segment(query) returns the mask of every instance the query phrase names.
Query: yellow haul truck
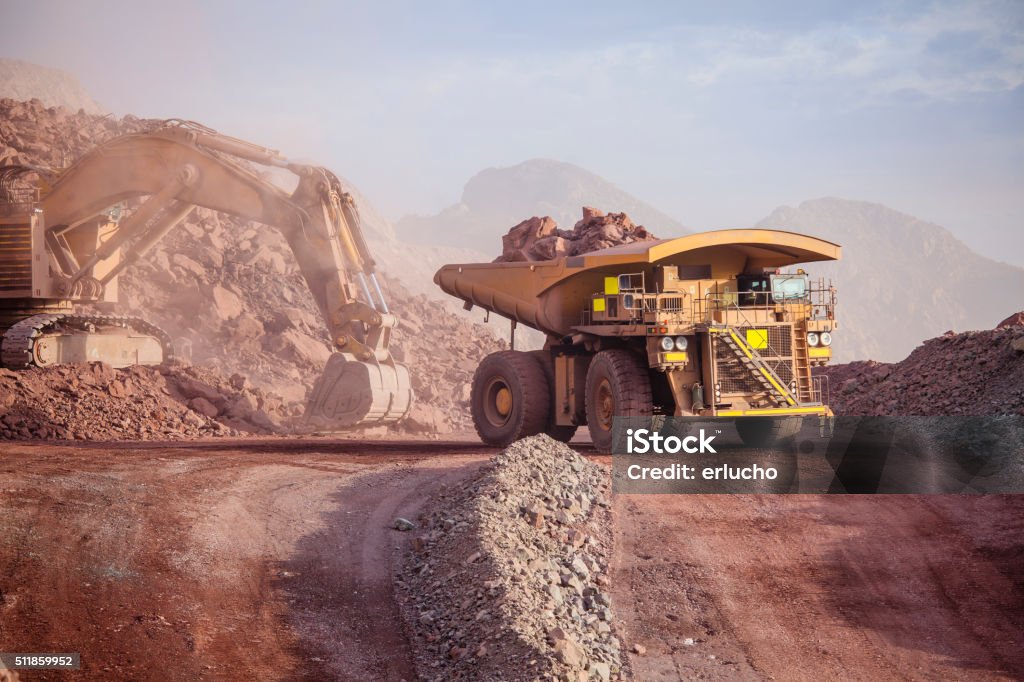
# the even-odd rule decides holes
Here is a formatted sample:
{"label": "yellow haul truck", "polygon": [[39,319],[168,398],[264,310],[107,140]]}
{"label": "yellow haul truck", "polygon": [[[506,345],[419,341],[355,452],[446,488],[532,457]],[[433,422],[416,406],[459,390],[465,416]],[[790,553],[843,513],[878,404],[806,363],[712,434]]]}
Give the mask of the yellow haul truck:
{"label": "yellow haul truck", "polygon": [[511,319],[513,333],[520,322],[547,335],[543,351],[503,351],[489,354],[476,370],[471,391],[472,417],[482,441],[499,447],[541,431],[566,442],[586,423],[596,449],[607,452],[611,449],[613,416],[674,416],[735,418],[739,434],[748,445],[769,445],[799,426],[799,420],[777,419],[784,416],[831,415],[824,378],[812,376],[811,367],[829,361],[835,321],[835,288],[790,266],[809,262],[839,260],[840,246],[805,235],[776,230],[748,229],[706,232],[673,239],[635,243],[551,261],[445,265],[435,274],[435,282],[447,293],[464,301],[467,309],[477,306]]}

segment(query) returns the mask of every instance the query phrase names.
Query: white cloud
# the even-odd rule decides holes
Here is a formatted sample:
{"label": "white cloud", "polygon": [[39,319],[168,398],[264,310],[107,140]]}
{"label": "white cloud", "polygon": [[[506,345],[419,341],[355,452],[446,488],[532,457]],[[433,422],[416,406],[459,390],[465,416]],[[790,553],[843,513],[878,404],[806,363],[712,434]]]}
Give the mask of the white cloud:
{"label": "white cloud", "polygon": [[611,87],[647,93],[660,88],[680,91],[734,86],[782,84],[843,92],[849,101],[835,103],[845,108],[863,103],[879,104],[895,96],[910,94],[932,100],[954,100],[977,93],[1010,91],[1024,82],[1024,13],[1017,6],[989,3],[938,5],[909,18],[881,16],[854,24],[821,24],[802,30],[690,25],[667,27],[641,40],[574,50],[524,48],[497,58],[443,62],[421,72],[412,88],[421,96],[440,97],[461,91],[482,97],[562,90],[578,97],[601,92]]}
{"label": "white cloud", "polygon": [[[1011,20],[993,3],[977,3],[962,5],[938,6],[906,21],[883,17],[860,25],[825,24],[803,32],[687,28],[676,31],[680,59],[694,63],[687,71],[687,81],[703,87],[754,80],[762,82],[801,81],[808,83],[838,81],[854,85],[860,93],[880,97],[909,92],[932,99],[952,100],[973,93],[1007,91],[1024,84],[1024,32],[1019,21]],[[943,41],[965,44],[943,46]]]}

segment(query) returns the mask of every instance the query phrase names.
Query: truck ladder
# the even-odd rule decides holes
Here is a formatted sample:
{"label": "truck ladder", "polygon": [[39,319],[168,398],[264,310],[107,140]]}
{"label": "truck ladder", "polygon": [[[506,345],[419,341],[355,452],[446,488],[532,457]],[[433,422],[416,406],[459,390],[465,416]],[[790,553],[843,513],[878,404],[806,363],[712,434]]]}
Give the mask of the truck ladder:
{"label": "truck ladder", "polygon": [[809,357],[809,346],[807,340],[807,324],[805,319],[797,322],[794,326],[793,342],[794,376],[797,382],[799,398],[801,402],[815,402],[812,374]]}
{"label": "truck ladder", "polygon": [[766,393],[780,406],[796,406],[799,402],[798,398],[789,389],[768,364],[761,357],[753,347],[745,341],[734,327],[726,325],[710,327],[709,331],[718,337],[735,356],[746,370],[763,386]]}

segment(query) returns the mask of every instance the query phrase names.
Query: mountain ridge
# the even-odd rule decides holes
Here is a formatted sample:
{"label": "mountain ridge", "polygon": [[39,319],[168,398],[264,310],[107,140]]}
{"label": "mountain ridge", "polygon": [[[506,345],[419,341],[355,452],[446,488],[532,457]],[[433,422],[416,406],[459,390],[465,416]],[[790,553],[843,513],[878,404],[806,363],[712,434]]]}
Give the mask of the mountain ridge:
{"label": "mountain ridge", "polygon": [[835,350],[838,362],[864,358],[890,362],[902,359],[921,342],[949,330],[989,329],[1021,307],[1021,294],[1024,290],[1024,269],[993,260],[975,252],[948,229],[878,203],[832,197],[823,197],[802,202],[797,207],[781,206],[756,224],[756,228],[789,229],[838,243],[843,249],[842,260],[837,263],[815,263],[811,274],[834,278],[839,294],[838,318],[840,323]]}
{"label": "mountain ridge", "polygon": [[20,101],[38,99],[48,106],[63,106],[74,112],[81,109],[90,114],[106,114],[106,110],[96,102],[75,76],[64,70],[46,67],[16,59],[0,58],[0,97],[5,97]]}
{"label": "mountain ridge", "polygon": [[509,166],[487,168],[475,174],[465,183],[460,201],[431,216],[415,215],[404,216],[395,223],[396,232],[403,238],[422,238],[426,234],[437,244],[468,247],[487,253],[498,253],[501,248],[501,237],[511,227],[528,218],[550,216],[564,229],[570,229],[581,217],[581,206],[592,206],[607,212],[626,212],[636,224],[641,224],[660,237],[675,236],[689,230],[680,222],[600,176],[575,164],[546,158],[534,158]]}

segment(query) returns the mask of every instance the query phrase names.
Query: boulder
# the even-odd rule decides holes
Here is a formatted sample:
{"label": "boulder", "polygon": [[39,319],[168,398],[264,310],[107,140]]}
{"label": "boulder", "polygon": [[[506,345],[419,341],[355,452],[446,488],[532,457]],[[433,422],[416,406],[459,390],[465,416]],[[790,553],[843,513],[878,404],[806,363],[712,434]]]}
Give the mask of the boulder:
{"label": "boulder", "polygon": [[1017,312],[1002,321],[997,325],[996,329],[1018,326],[1024,326],[1024,312]]}
{"label": "boulder", "polygon": [[418,402],[413,405],[409,414],[402,423],[409,431],[416,433],[445,433],[451,431],[442,410],[434,406]]}
{"label": "boulder", "polygon": [[571,231],[559,230],[554,220],[549,217],[533,217],[514,226],[502,238],[503,252],[494,262],[512,262],[549,260],[586,253],[623,244],[657,239],[642,226],[638,226],[624,213],[606,214],[594,207],[583,207],[581,220],[576,223]]}
{"label": "boulder", "polygon": [[243,310],[242,302],[238,295],[220,285],[214,285],[208,289],[208,295],[213,304],[213,311],[219,320],[225,321],[233,319],[239,316]]}
{"label": "boulder", "polygon": [[237,343],[245,343],[259,339],[265,332],[263,324],[249,313],[243,313],[236,318],[231,335],[232,340]]}
{"label": "boulder", "polygon": [[295,329],[288,329],[270,339],[269,349],[281,354],[291,360],[321,368],[325,365],[331,354],[330,350],[323,342]]}
{"label": "boulder", "polygon": [[194,410],[208,417],[213,418],[218,417],[219,411],[215,405],[207,399],[203,397],[196,397],[189,401],[189,406]]}

